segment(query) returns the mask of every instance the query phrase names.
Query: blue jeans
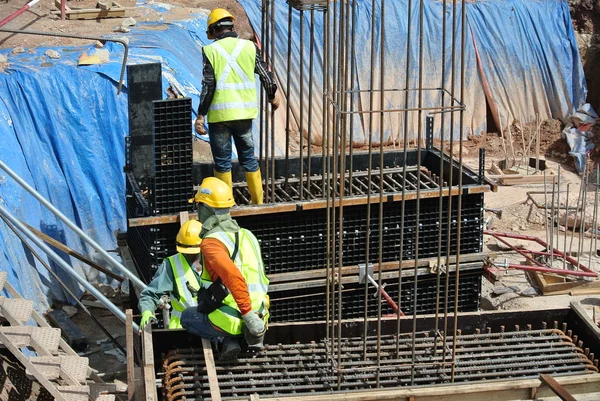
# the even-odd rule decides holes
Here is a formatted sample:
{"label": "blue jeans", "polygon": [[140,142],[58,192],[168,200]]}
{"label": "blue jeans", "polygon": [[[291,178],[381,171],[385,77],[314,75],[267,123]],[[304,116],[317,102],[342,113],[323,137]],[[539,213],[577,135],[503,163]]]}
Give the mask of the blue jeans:
{"label": "blue jeans", "polygon": [[254,153],[254,146],[252,134],[252,120],[239,120],[214,123],[209,123],[209,132],[210,144],[216,171],[222,173],[230,171],[232,167],[231,161],[232,149],[231,138],[233,137],[237,149],[239,162],[246,172],[254,172],[258,170],[259,166]]}
{"label": "blue jeans", "polygon": [[181,317],[181,326],[190,333],[197,336],[209,339],[215,339],[219,337],[232,337],[232,335],[224,331],[215,328],[210,321],[207,315],[198,312],[195,307],[189,307],[184,310]]}

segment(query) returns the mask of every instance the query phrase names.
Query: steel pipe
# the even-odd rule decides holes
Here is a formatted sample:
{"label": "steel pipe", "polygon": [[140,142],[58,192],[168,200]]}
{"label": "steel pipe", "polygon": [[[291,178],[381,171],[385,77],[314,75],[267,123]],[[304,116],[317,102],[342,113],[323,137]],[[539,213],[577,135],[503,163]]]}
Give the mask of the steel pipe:
{"label": "steel pipe", "polygon": [[[11,177],[57,217],[68,227],[76,233],[105,258],[112,266],[116,268],[128,278],[137,286],[141,289],[145,288],[147,286],[141,280],[122,264],[115,259],[81,229],[70,220],[59,210],[11,169],[4,162],[0,160],[0,168],[2,169]],[[123,322],[125,318],[123,313]]]}
{"label": "steel pipe", "polygon": [[[47,245],[32,232],[18,219],[9,212],[5,207],[0,204],[0,214],[6,218],[13,225],[17,228],[24,234],[36,245],[42,250],[58,265],[88,291],[114,314],[125,323],[126,320],[125,313],[121,310],[108,299],[97,289],[71,267]],[[139,333],[139,328],[137,324],[133,323],[133,330]]]}

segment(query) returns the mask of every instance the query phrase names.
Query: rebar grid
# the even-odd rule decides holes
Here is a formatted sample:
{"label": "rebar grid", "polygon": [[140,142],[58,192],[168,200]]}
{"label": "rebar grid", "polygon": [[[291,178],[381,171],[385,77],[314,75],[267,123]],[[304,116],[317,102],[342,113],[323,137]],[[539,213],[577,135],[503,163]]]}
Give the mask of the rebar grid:
{"label": "rebar grid", "polygon": [[[401,193],[406,191],[415,192],[419,186],[421,190],[439,190],[441,186],[448,190],[447,183],[435,174],[423,167],[419,170],[415,167],[407,167],[406,177],[403,168],[386,168],[380,173],[379,169],[372,169],[370,175],[367,170],[345,174],[344,181],[345,196],[356,196],[377,195],[381,192],[385,194]],[[339,176],[334,179],[330,177],[326,179],[321,175],[314,175],[310,177],[301,179],[296,177],[276,179],[272,186],[267,187],[267,193],[270,198],[279,203],[298,201],[304,199],[309,200],[324,199],[327,192],[336,190],[342,181]],[[233,185],[234,198],[238,204],[250,204],[250,195],[246,183],[237,183]],[[274,186],[276,192],[271,192]],[[322,187],[325,180],[325,189]]]}
{"label": "rebar grid", "polygon": [[[320,342],[268,345],[259,354],[242,354],[236,363],[216,362],[216,369],[222,399],[247,398],[256,392],[260,397],[328,393],[366,389],[376,387],[424,386],[454,382],[469,382],[536,377],[541,373],[549,373],[555,376],[598,372],[598,361],[580,341],[565,334],[566,327],[549,329],[544,322],[541,329],[532,330],[530,325],[522,332],[518,326],[508,333],[502,325],[499,332],[492,333],[490,329],[464,335],[458,329],[456,337],[449,335],[444,338],[443,333],[423,332],[363,338],[324,339]],[[180,400],[210,399],[210,392],[202,348],[172,350],[164,360],[163,392],[168,401]],[[328,349],[332,346],[342,350],[340,360]],[[455,349],[455,354],[449,353],[450,349]]]}

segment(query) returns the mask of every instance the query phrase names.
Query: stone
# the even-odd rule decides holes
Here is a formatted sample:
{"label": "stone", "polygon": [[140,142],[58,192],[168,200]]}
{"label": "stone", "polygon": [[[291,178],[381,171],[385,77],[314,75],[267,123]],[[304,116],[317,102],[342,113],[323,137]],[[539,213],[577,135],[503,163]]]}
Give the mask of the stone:
{"label": "stone", "polygon": [[98,49],[102,48],[104,47],[104,43],[100,41],[96,41],[94,45],[95,48]]}
{"label": "stone", "polygon": [[44,54],[48,57],[52,59],[60,59],[61,56],[57,51],[49,49]]}
{"label": "stone", "polygon": [[129,33],[130,31],[130,29],[124,26],[118,26],[114,28],[113,29],[114,32]]}
{"label": "stone", "polygon": [[135,26],[137,22],[136,21],[134,18],[130,17],[129,17],[127,18],[126,18],[122,21],[121,26],[126,27],[130,27]]}
{"label": "stone", "polygon": [[8,60],[6,56],[2,54],[0,54],[0,64],[3,64],[8,62]]}
{"label": "stone", "polygon": [[110,54],[108,50],[106,49],[99,49],[95,51],[95,56],[96,54],[99,58],[101,63],[106,63],[108,62],[110,58]]}
{"label": "stone", "polygon": [[520,295],[529,297],[533,297],[537,296],[537,292],[535,288],[531,287],[529,287],[520,292]]}
{"label": "stone", "polygon": [[17,55],[15,54],[20,54],[26,51],[25,50],[22,46],[17,46],[12,50],[12,54]]}
{"label": "stone", "polygon": [[77,308],[74,307],[70,305],[63,305],[61,309],[66,313],[69,318],[73,316],[78,312]]}
{"label": "stone", "polygon": [[503,294],[515,292],[513,288],[504,286],[495,286],[493,289],[494,296],[495,295],[503,295]]}

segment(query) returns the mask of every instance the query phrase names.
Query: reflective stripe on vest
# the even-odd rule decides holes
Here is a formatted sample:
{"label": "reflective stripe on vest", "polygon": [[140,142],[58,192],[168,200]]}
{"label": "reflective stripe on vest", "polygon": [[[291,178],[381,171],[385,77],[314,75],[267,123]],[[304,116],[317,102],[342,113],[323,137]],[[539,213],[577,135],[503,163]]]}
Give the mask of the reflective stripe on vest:
{"label": "reflective stripe on vest", "polygon": [[252,119],[258,115],[258,105],[255,74],[256,47],[251,41],[235,38],[224,38],[204,47],[204,53],[214,69],[216,82],[215,92],[208,112],[207,119],[209,123],[237,120]]}
{"label": "reflective stripe on vest", "polygon": [[[244,229],[240,229],[239,242],[239,250],[234,262],[246,281],[251,301],[252,310],[263,314],[265,325],[268,321],[269,313],[266,307],[266,297],[269,281],[264,272],[264,267],[258,242],[252,233]],[[216,310],[209,314],[209,319],[214,325],[231,334],[237,335],[242,333],[242,324],[241,313],[233,296],[229,294],[223,301],[223,305]],[[230,256],[235,248],[235,237],[233,233],[217,232],[208,235],[204,238],[215,238],[222,242],[227,248]],[[208,273],[205,268],[201,277],[203,287],[212,283]]]}
{"label": "reflective stripe on vest", "polygon": [[180,299],[176,299],[171,293],[171,304],[173,308],[171,314],[171,318],[169,328],[181,328],[180,320],[181,314],[185,308],[197,306],[197,301],[190,292],[187,286],[188,281],[192,288],[198,289],[200,285],[197,280],[192,268],[183,255],[179,253],[168,258],[173,270],[174,283]]}

